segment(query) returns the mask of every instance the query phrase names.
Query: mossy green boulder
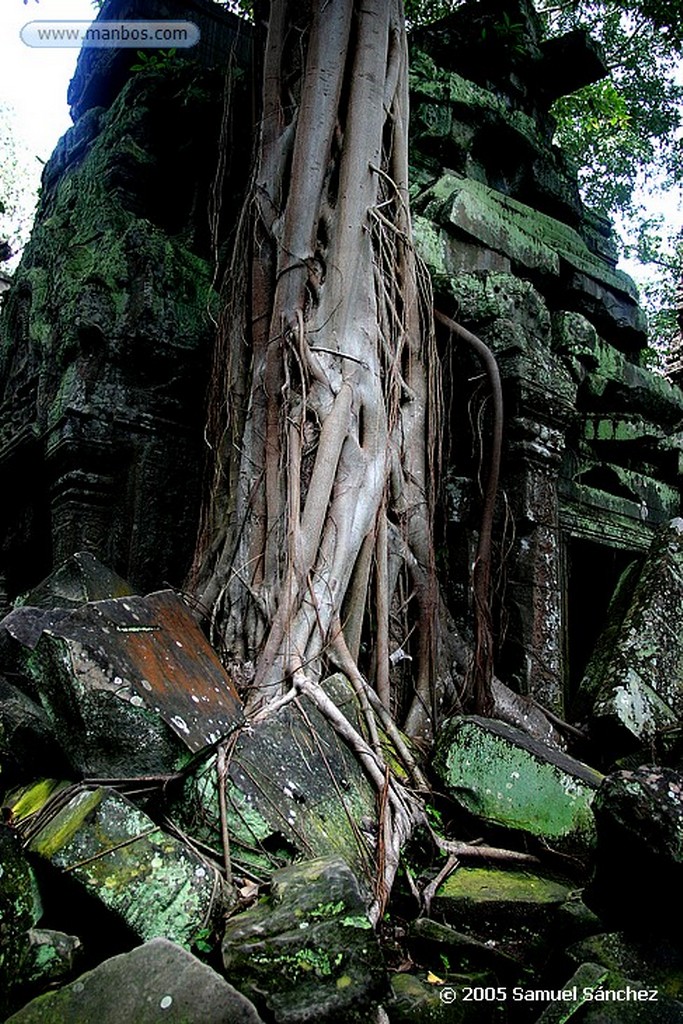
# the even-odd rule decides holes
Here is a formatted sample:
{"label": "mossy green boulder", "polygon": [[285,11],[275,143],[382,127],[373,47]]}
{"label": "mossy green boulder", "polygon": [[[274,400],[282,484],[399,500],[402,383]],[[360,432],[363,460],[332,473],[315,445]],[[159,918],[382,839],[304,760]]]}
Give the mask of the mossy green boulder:
{"label": "mossy green boulder", "polygon": [[551,945],[561,943],[560,910],[570,896],[572,890],[569,883],[531,872],[487,867],[460,867],[442,885],[432,903],[433,911],[458,930],[462,930],[508,955],[519,958],[525,965],[533,964],[540,956],[545,963]]}
{"label": "mossy green boulder", "polygon": [[322,858],[289,866],[273,874],[270,898],[256,907],[228,920],[222,947],[226,976],[258,1005],[263,1005],[278,1024],[302,1024],[309,1021],[343,1021],[347,1024],[368,1024],[374,1006],[388,993],[387,975],[377,939],[366,913],[366,905],[357,880],[347,865],[338,858]]}
{"label": "mossy green boulder", "polygon": [[526,832],[559,849],[579,853],[587,853],[594,844],[595,829],[591,805],[595,791],[603,778],[599,773],[558,750],[533,739],[520,730],[496,720],[471,716],[449,719],[439,736],[434,764],[450,795],[468,811],[495,824]]}
{"label": "mossy green boulder", "polygon": [[61,791],[50,813],[44,813],[44,824],[39,819],[29,845],[31,853],[47,861],[98,901],[143,940],[164,937],[188,948],[196,936],[209,925],[219,908],[220,885],[214,871],[191,849],[164,831],[130,801],[111,789],[76,786],[70,791]]}

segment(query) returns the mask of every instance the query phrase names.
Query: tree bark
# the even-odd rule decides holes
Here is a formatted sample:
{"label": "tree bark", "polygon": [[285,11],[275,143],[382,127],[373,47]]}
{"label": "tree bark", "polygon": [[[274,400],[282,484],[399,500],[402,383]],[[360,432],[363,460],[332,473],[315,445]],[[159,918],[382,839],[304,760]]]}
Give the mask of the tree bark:
{"label": "tree bark", "polygon": [[[302,674],[315,682],[326,669],[340,629],[346,650],[373,681],[384,709],[403,716],[411,734],[429,740],[434,727],[434,684],[438,677],[435,625],[439,607],[431,531],[439,390],[428,277],[420,269],[410,238],[407,151],[407,49],[402,0],[272,0],[264,57],[262,111],[253,185],[244,210],[239,244],[225,288],[226,306],[220,325],[211,406],[223,410],[206,431],[216,457],[210,504],[197,559],[201,606],[210,610],[213,635],[227,661],[249,682],[252,709],[278,696]],[[392,655],[397,648],[411,660],[412,686],[406,694],[392,685]]]}

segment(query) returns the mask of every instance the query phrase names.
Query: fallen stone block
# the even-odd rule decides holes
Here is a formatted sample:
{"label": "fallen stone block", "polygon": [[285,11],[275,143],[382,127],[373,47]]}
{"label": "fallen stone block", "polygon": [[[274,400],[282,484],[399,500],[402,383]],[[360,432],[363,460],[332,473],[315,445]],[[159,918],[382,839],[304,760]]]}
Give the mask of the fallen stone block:
{"label": "fallen stone block", "polygon": [[23,980],[31,985],[40,984],[44,987],[53,986],[67,979],[69,975],[73,975],[74,968],[82,952],[82,944],[78,936],[70,935],[52,929],[32,928],[28,932],[29,944],[29,955]]}
{"label": "fallen stone block", "polygon": [[535,1024],[564,1024],[568,1021],[574,1020],[589,996],[605,981],[608,972],[602,967],[591,962],[581,965],[571,978],[562,986],[546,987],[542,988],[531,985],[513,991],[511,998],[521,1004],[526,1003],[530,1009],[541,1004],[546,1006]]}
{"label": "fallen stone block", "polygon": [[415,962],[427,966],[435,974],[443,974],[445,962],[458,972],[468,974],[487,970],[495,973],[499,978],[511,981],[518,978],[523,969],[523,963],[507,955],[491,945],[454,928],[422,916],[408,926],[407,947]]}
{"label": "fallen stone block", "polygon": [[268,901],[229,920],[225,931],[222,948],[226,973],[243,992],[265,1007],[277,1024],[296,1024],[311,1021],[342,1020],[351,1024],[367,1024],[373,1007],[387,992],[388,984],[379,944],[366,914],[366,905],[355,877],[347,865],[339,859],[317,859],[288,867],[273,873],[271,895]]}
{"label": "fallen stone block", "polygon": [[602,778],[600,774],[553,747],[540,743],[521,731],[496,720],[471,716],[453,718],[446,723],[438,738],[434,766],[452,798],[470,812],[493,823],[528,833],[559,849],[580,853],[586,853],[594,844],[595,830],[591,806],[594,793]]}
{"label": "fallen stone block", "polygon": [[565,956],[577,966],[589,961],[598,964],[612,972],[637,980],[647,987],[656,988],[659,993],[680,999],[683,992],[683,948],[679,941],[649,933],[645,935],[622,932],[601,932],[584,938],[568,947]]}
{"label": "fallen stone block", "polygon": [[199,933],[207,928],[220,908],[221,884],[216,872],[193,851],[163,830],[126,798],[110,789],[76,786],[57,790],[55,796],[32,813],[28,851],[44,859],[97,900],[143,940],[163,936],[188,948]]}
{"label": "fallen stone block", "polygon": [[561,937],[558,926],[561,908],[567,900],[571,891],[570,884],[528,871],[460,867],[446,881],[438,891],[432,903],[433,912],[443,917],[446,923],[490,945],[494,948],[529,965],[541,958],[545,963],[550,949]]}
{"label": "fallen stone block", "polygon": [[15,603],[18,607],[24,605],[46,609],[63,609],[79,607],[85,603],[133,595],[133,591],[126,581],[103,564],[90,551],[81,551],[75,553],[58,566],[49,576]]}
{"label": "fallen stone block", "polygon": [[12,1016],[5,1024],[74,1024],[78,1021],[101,1024],[232,1024],[263,1024],[253,1005],[216,972],[177,945],[163,938],[157,938],[129,952],[109,959],[63,988],[38,997]]}
{"label": "fallen stone block", "polygon": [[240,701],[230,680],[186,606],[169,590],[142,598],[135,596],[89,603],[72,610],[43,611],[32,607],[18,608],[3,619],[2,628],[24,648],[25,668],[76,772],[91,778],[125,778],[174,772],[188,760],[188,750],[193,753],[211,745],[237,728],[244,720]]}
{"label": "fallen stone block", "polygon": [[633,747],[633,740],[649,742],[678,724],[683,716],[683,519],[677,517],[663,527],[656,536],[632,592],[630,603],[616,602],[613,611],[620,621],[608,623],[606,643],[599,645],[579,689],[593,695],[592,726],[596,731],[621,734],[622,747]]}
{"label": "fallen stone block", "polygon": [[19,836],[7,826],[1,824],[0,829],[0,1019],[11,1009],[12,990],[23,980],[24,973],[31,959],[29,931],[38,921],[42,912],[40,897],[34,873],[22,850]]}
{"label": "fallen stone block", "polygon": [[663,995],[656,989],[648,988],[598,964],[589,962],[581,965],[570,979],[561,988],[531,989],[526,990],[527,996],[537,993],[548,995],[547,1006],[535,1024],[625,1024],[679,1024],[683,1018],[683,1003]]}
{"label": "fallen stone block", "polygon": [[5,787],[50,772],[66,772],[68,761],[60,746],[51,723],[44,709],[21,690],[0,676],[0,771]]}
{"label": "fallen stone block", "polygon": [[586,902],[610,925],[631,930],[652,930],[655,935],[678,935],[683,911],[683,773],[664,767],[644,766],[631,771],[620,771],[608,776],[598,790],[593,805],[597,830],[597,841],[594,877],[585,892]]}
{"label": "fallen stone block", "polygon": [[[464,986],[483,988],[490,984],[495,988],[494,981],[490,976],[467,976],[459,975],[454,985],[449,984],[448,979],[441,979],[437,982],[426,980],[428,976],[419,976],[412,972],[400,972],[392,977],[392,999],[386,1006],[390,1024],[494,1024],[499,1017],[499,1004],[492,1002],[464,1002],[461,997]],[[444,998],[443,991],[448,990],[449,996]],[[455,993],[455,998],[450,999],[450,992]]]}
{"label": "fallen stone block", "polygon": [[[236,872],[242,866],[264,876],[290,862],[296,855],[309,859],[326,856],[341,856],[364,882],[374,877],[375,793],[352,751],[304,695],[262,723],[241,732],[230,755],[226,791],[227,817],[233,862]],[[216,758],[214,754],[191,774],[179,799],[169,813],[183,829],[215,849],[222,849]],[[359,727],[357,701],[349,683],[339,675],[326,679],[322,686],[349,719]]]}

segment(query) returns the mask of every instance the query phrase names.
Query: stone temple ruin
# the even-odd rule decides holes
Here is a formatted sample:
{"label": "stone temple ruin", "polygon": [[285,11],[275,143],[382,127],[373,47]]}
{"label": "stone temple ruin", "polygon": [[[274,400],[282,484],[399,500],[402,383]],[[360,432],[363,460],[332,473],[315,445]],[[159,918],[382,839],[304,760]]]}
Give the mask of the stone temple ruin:
{"label": "stone temple ruin", "polygon": [[[659,526],[680,512],[682,392],[644,365],[647,327],[632,281],[618,269],[610,224],[583,208],[575,173],[552,141],[551,102],[605,73],[597,48],[580,32],[545,43],[530,4],[519,0],[517,21],[526,28],[513,48],[495,36],[496,4],[468,6],[413,40],[412,87],[413,195],[417,244],[432,274],[438,306],[481,337],[497,354],[505,395],[504,480],[506,519],[499,532],[505,556],[501,571],[499,675],[561,716],[575,714],[580,685],[617,583],[627,568],[635,573]],[[74,551],[89,550],[141,591],[166,584],[182,586],[196,533],[203,453],[204,398],[211,347],[212,228],[207,223],[223,99],[222,68],[229,64],[242,118],[232,123],[234,159],[227,172],[219,226],[227,237],[250,146],[250,101],[240,72],[250,63],[251,39],[243,24],[209,2],[107,0],[102,17],[192,17],[202,28],[201,46],[165,70],[166,82],[129,74],[136,51],[84,50],[69,95],[76,127],[62,139],[45,172],[41,214],[3,311],[0,377],[0,472],[4,492],[0,585],[6,607]],[[476,462],[472,454],[472,379],[480,372],[468,354],[457,349],[443,354],[452,390],[446,483],[449,524],[446,541],[454,607],[463,623],[469,620],[467,569],[477,529]]]}
{"label": "stone temple ruin", "polygon": [[[581,31],[545,42],[529,0],[508,3],[519,31],[513,48],[497,31],[500,3],[472,0],[436,26],[415,32],[411,42],[412,194],[415,242],[432,276],[437,308],[479,336],[494,351],[503,382],[505,415],[496,596],[497,674],[521,694],[610,744],[606,762],[643,749],[680,761],[679,736],[683,704],[683,522],[681,516],[683,393],[679,385],[647,368],[647,324],[632,280],[619,270],[611,225],[583,207],[574,170],[553,142],[552,101],[605,75],[601,54]],[[248,168],[253,106],[247,83],[254,42],[245,24],[207,0],[105,0],[100,18],[188,18],[200,24],[203,41],[180,59],[134,73],[135,50],[84,50],[69,92],[74,123],[46,167],[38,219],[0,316],[0,478],[2,485],[0,595],[5,618],[0,657],[39,688],[42,673],[52,680],[40,700],[54,726],[66,715],[57,693],[67,649],[89,679],[104,677],[97,647],[87,645],[101,622],[147,622],[193,629],[168,595],[146,601],[133,595],[182,587],[192,558],[203,481],[205,394],[212,356],[216,240],[229,238]],[[472,353],[439,336],[446,376],[447,410],[442,562],[452,609],[466,636],[472,616],[469,574],[479,523],[478,477],[487,453],[486,381]],[[334,856],[350,822],[317,823],[307,838],[295,822],[304,803],[295,786],[283,796],[274,786],[278,744],[304,727],[293,712],[266,737],[240,739],[233,778],[249,828],[275,848],[314,857]],[[172,707],[148,734],[136,715],[147,694],[134,686],[110,757],[98,708],[64,765],[43,721],[34,723],[48,762],[86,777],[125,774],[126,757],[137,758],[141,773],[172,776],[183,762],[178,738],[196,755],[211,735],[189,742]],[[551,757],[511,727],[472,718],[452,726],[447,743],[485,750],[483,772],[504,757],[538,761],[560,803],[571,789],[571,806],[550,839],[569,856],[582,855],[596,840],[591,802],[601,775],[559,752]],[[443,749],[436,768],[468,814],[533,833],[528,791],[514,821],[499,814]],[[363,902],[339,864],[301,877],[280,872],[283,901],[329,874],[347,918],[356,922]],[[477,934],[466,955],[505,975],[520,950],[516,938],[492,953],[476,923],[453,912],[452,925]],[[325,752],[348,787],[358,821],[372,811],[372,797],[333,737]],[[119,793],[66,790],[60,807],[84,807],[83,820],[124,814]],[[135,665],[158,657],[126,641],[106,647],[122,690]],[[225,938],[224,962],[243,966],[263,921]],[[638,785],[649,799],[661,799],[669,776],[636,776],[619,796],[625,807]],[[218,137],[231,132],[231,155],[220,196],[214,185]],[[218,711],[228,732],[242,719],[228,680]],[[33,853],[57,844],[52,822],[40,819],[30,838]],[[164,942],[130,910],[115,908],[141,941]],[[216,795],[200,770],[183,795],[198,804]],[[600,958],[593,948],[574,963],[593,986]],[[447,940],[425,920],[411,940],[424,947]],[[213,896],[198,867],[192,885],[207,917]],[[178,800],[171,812],[182,862],[182,835],[188,824]],[[305,1020],[310,1007],[292,1015],[275,1000],[268,1008],[274,1020]],[[549,885],[548,905],[565,907],[570,889]],[[292,768],[301,791],[310,784],[305,757]],[[598,833],[617,834],[605,808],[596,813]],[[194,919],[169,936],[182,945],[197,931]],[[619,922],[617,889],[599,905]],[[77,866],[98,854],[90,831]],[[208,821],[200,841],[216,844],[217,820]],[[257,1021],[253,1007],[234,1006],[235,1019]],[[222,115],[225,90],[235,115],[227,126]],[[167,970],[168,951],[158,945],[150,952]],[[547,942],[546,906],[534,926]],[[344,858],[362,875],[364,855]],[[611,874],[604,857],[593,885]],[[256,873],[267,867],[260,854],[248,862]],[[153,838],[143,860],[162,855]],[[96,684],[93,708],[111,685]],[[391,1022],[417,1020],[396,1010]],[[369,1000],[383,999],[380,981]],[[280,823],[268,819],[277,804]]]}
{"label": "stone temple ruin", "polygon": [[[605,70],[592,42],[579,32],[543,43],[528,5],[520,5],[529,29],[523,44],[494,58],[493,30],[484,38],[464,7],[433,32],[427,30],[415,40],[420,51],[413,63],[412,139],[414,147],[415,233],[434,280],[437,305],[479,335],[495,351],[503,380],[505,407],[504,487],[512,526],[507,544],[506,589],[502,602],[507,624],[500,671],[558,714],[575,714],[580,706],[577,694],[617,582],[628,568],[635,573],[659,526],[681,513],[681,390],[645,366],[647,328],[632,280],[616,268],[616,251],[609,223],[586,210],[579,198],[575,174],[553,144],[549,105],[558,97],[602,76]],[[452,532],[449,545],[462,551],[461,567],[471,544],[472,522],[467,513],[473,470],[463,446],[454,445],[449,467]],[[460,382],[455,384],[453,438],[465,434],[468,395]],[[454,382],[464,381],[476,371],[457,353]]]}

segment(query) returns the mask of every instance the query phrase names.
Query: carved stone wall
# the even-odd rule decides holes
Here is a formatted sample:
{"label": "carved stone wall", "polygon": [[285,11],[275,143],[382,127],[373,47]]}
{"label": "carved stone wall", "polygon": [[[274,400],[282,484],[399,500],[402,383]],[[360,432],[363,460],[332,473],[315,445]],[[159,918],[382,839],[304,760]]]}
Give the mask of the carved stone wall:
{"label": "carved stone wall", "polygon": [[30,587],[73,551],[88,549],[143,591],[167,584],[182,585],[196,536],[204,451],[205,391],[213,345],[212,298],[213,264],[209,199],[215,177],[225,81],[243,90],[236,107],[246,115],[233,128],[239,157],[228,168],[222,185],[224,238],[243,185],[251,139],[250,107],[237,74],[226,80],[225,54],[245,58],[245,48],[236,47],[235,20],[206,0],[187,5],[108,0],[101,17],[205,15],[213,10],[223,46],[209,32],[190,59],[169,59],[145,72],[130,72],[135,50],[83,50],[69,95],[78,120],[58,145],[44,172],[42,197],[33,234],[6,299],[0,326],[0,485],[5,496],[2,509],[1,587],[9,599]]}
{"label": "carved stone wall", "polygon": [[[495,0],[479,0],[415,37],[412,58],[412,94],[415,233],[418,246],[432,273],[438,306],[483,339],[495,352],[503,380],[506,416],[500,525],[501,564],[498,585],[499,643],[498,670],[560,715],[582,671],[621,571],[648,548],[654,528],[680,511],[683,392],[640,364],[647,341],[646,321],[633,282],[616,267],[616,251],[609,223],[586,210],[579,199],[576,176],[552,141],[553,125],[548,109],[553,99],[602,76],[604,69],[595,45],[579,33],[544,43],[531,4],[519,0],[506,23]],[[452,529],[448,539],[455,579],[466,576],[477,527],[478,502],[466,482],[477,473],[477,459],[468,457],[468,437],[479,434],[485,451],[488,422],[468,381],[482,375],[468,353],[450,352],[452,397],[450,489]],[[462,619],[468,616],[466,588],[460,590]],[[514,47],[502,30],[514,24]]]}

